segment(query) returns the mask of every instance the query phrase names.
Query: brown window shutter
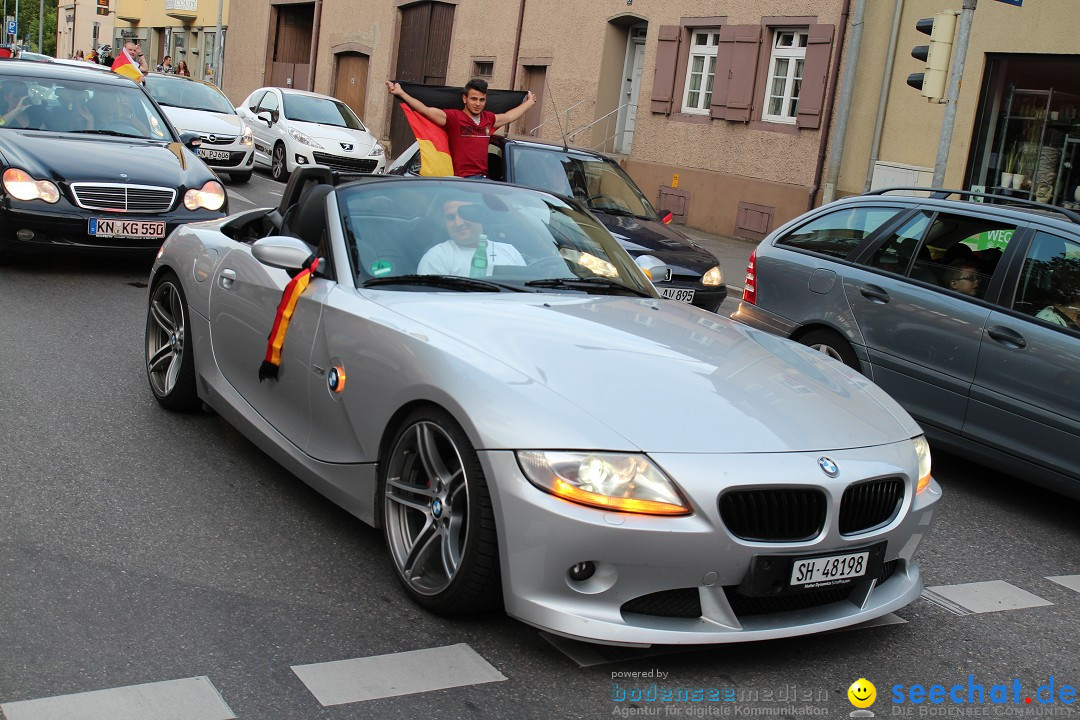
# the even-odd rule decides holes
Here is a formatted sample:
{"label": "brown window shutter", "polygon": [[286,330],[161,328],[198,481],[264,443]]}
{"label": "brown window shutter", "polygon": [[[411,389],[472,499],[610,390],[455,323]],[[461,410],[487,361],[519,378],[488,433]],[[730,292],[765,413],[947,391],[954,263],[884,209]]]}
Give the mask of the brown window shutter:
{"label": "brown window shutter", "polygon": [[732,60],[735,41],[735,26],[723,26],[720,31],[710,111],[710,117],[718,119],[724,119],[726,114],[728,90],[732,65]]}
{"label": "brown window shutter", "polygon": [[[721,35],[721,46],[718,51],[717,76],[720,74],[720,54],[726,52],[724,29],[729,31],[730,61],[727,70],[727,82],[724,94],[725,110],[723,117],[728,120],[746,122],[750,120],[753,106],[755,82],[759,59],[762,31],[761,25],[747,25],[743,26],[728,26],[723,29]],[[716,91],[716,83],[714,79],[714,94]]]}
{"label": "brown window shutter", "polygon": [[670,114],[674,95],[675,78],[679,47],[681,36],[681,28],[677,25],[664,25],[659,27],[656,58],[651,100],[651,112]]}
{"label": "brown window shutter", "polygon": [[[814,129],[820,127],[831,56],[831,50],[835,26],[830,24],[816,24],[810,26],[797,114],[797,127]],[[846,82],[852,80],[845,78]]]}

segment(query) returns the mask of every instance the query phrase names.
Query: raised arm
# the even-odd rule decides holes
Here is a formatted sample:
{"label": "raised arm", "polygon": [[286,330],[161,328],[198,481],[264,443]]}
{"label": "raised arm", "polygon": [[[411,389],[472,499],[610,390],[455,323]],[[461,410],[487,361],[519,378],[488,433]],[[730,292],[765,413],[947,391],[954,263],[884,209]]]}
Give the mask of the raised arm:
{"label": "raised arm", "polygon": [[528,91],[525,100],[518,106],[504,113],[495,114],[495,128],[499,128],[509,124],[515,121],[525,114],[535,103],[536,99],[534,93],[530,91]]}
{"label": "raised arm", "polygon": [[413,110],[422,115],[434,123],[440,126],[445,126],[447,118],[445,113],[442,109],[429,107],[404,91],[397,82],[386,81],[388,91],[391,95],[399,97],[403,101]]}

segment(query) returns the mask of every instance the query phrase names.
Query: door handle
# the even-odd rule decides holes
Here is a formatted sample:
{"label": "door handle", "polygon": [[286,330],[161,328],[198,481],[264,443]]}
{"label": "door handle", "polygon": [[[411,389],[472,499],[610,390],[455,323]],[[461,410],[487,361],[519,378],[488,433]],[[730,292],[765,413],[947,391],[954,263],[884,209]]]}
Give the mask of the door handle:
{"label": "door handle", "polygon": [[221,286],[225,289],[229,289],[236,280],[236,272],[231,269],[226,269],[221,271],[220,276]]}
{"label": "door handle", "polygon": [[1004,345],[1016,348],[1022,348],[1026,347],[1026,341],[1022,335],[1012,329],[1002,326],[992,326],[987,329],[987,334],[994,340]]}
{"label": "door handle", "polygon": [[889,303],[890,297],[885,290],[875,285],[865,285],[858,288],[861,294],[866,298],[872,302],[880,304]]}

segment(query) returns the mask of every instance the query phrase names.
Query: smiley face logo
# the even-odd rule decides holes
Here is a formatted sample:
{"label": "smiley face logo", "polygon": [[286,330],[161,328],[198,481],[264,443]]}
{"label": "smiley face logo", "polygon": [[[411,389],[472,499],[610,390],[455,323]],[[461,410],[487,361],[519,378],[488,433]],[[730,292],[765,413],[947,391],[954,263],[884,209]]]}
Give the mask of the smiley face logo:
{"label": "smiley face logo", "polygon": [[851,704],[857,708],[864,709],[869,707],[876,701],[876,689],[874,685],[864,678],[860,678],[851,685],[848,690],[848,697]]}

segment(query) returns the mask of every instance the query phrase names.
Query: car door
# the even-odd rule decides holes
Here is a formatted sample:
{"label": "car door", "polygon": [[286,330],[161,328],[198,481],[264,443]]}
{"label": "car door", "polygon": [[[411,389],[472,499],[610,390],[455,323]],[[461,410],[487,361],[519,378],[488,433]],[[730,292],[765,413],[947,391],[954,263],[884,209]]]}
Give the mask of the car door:
{"label": "car door", "polygon": [[317,334],[324,301],[333,286],[332,279],[314,276],[296,304],[281,351],[281,363],[277,380],[259,380],[259,368],[266,354],[267,343],[284,290],[291,277],[284,271],[264,265],[254,258],[249,245],[239,245],[228,253],[217,267],[209,303],[212,343],[215,358],[222,374],[252,408],[293,444],[302,449],[306,445],[310,430],[310,386],[312,345]]}
{"label": "car door", "polygon": [[256,115],[261,112],[269,112],[273,121],[268,125],[263,119],[256,117],[253,122],[256,148],[260,159],[268,165],[271,161],[272,151],[276,141],[279,139],[281,114],[280,115],[281,100],[276,90],[271,89],[266,92],[256,109]]}
{"label": "car door", "polygon": [[[922,209],[874,246],[863,251],[855,264],[844,271],[844,294],[864,340],[875,382],[899,402],[919,421],[960,434],[965,418],[982,336],[992,306],[984,297],[995,290],[991,282],[1001,257],[1002,248],[1017,231],[1018,225],[970,214]],[[973,295],[959,290],[956,273],[971,278],[966,289],[978,288]],[[958,264],[980,261],[977,270],[960,271]]]}
{"label": "car door", "polygon": [[1014,289],[1002,306],[990,314],[983,337],[971,395],[971,407],[962,431],[965,436],[1080,480],[1080,332],[1041,317],[1055,318],[1055,305],[1080,304],[1080,237],[1037,229],[1025,255]]}

